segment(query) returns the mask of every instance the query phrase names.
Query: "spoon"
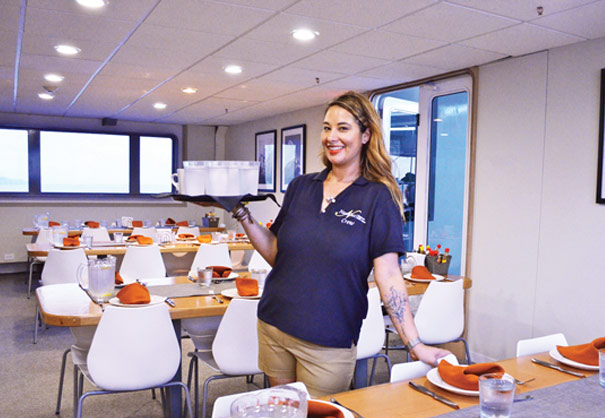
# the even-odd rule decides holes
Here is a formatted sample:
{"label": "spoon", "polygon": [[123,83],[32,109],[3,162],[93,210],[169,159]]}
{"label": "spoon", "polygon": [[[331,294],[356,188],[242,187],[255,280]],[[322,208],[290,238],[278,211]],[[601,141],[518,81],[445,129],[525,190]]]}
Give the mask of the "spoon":
{"label": "spoon", "polygon": [[358,417],[359,418],[363,418],[363,416],[354,410],[345,406],[339,402],[333,397],[331,397],[329,401],[344,408],[348,410]]}
{"label": "spoon", "polygon": [[515,398],[514,397],[513,402],[522,402],[524,401],[533,399],[533,396],[529,395],[527,395],[524,397]]}
{"label": "spoon", "polygon": [[522,381],[521,381],[515,378],[515,383],[518,385],[523,385],[530,382],[535,380],[535,377],[529,379]]}

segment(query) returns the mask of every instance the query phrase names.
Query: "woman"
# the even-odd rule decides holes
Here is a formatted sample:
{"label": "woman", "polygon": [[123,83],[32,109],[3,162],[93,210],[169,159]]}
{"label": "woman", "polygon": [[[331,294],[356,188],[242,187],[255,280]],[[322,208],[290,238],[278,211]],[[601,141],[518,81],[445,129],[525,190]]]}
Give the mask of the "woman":
{"label": "woman", "polygon": [[391,163],[383,143],[379,117],[368,98],[354,92],[348,92],[329,103],[325,112],[321,140],[324,171],[297,177],[289,185],[279,214],[270,229],[266,229],[253,220],[246,207],[238,207],[233,216],[240,221],[253,245],[273,267],[266,281],[258,311],[259,367],[267,374],[272,386],[302,380],[314,397],[348,390],[355,366],[357,341],[362,322],[367,312],[367,278],[372,269],[385,306],[401,338],[408,346],[413,356],[429,364],[436,364],[448,351],[426,346],[420,342],[409,307],[408,297],[398,263],[398,255],[404,252],[402,237],[403,207],[401,193],[391,172]]}

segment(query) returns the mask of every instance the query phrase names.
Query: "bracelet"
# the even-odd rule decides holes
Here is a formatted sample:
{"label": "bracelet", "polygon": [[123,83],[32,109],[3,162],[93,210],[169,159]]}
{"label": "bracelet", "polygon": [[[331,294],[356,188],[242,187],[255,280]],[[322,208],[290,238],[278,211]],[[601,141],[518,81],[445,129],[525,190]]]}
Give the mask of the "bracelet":
{"label": "bracelet", "polygon": [[254,223],[253,222],[249,209],[245,206],[241,206],[241,205],[237,207],[232,211],[232,217],[238,221],[238,222],[243,223],[243,221],[247,220],[251,223]]}
{"label": "bracelet", "polygon": [[415,347],[422,342],[421,341],[418,337],[416,337],[408,342],[405,346],[408,352],[409,352]]}

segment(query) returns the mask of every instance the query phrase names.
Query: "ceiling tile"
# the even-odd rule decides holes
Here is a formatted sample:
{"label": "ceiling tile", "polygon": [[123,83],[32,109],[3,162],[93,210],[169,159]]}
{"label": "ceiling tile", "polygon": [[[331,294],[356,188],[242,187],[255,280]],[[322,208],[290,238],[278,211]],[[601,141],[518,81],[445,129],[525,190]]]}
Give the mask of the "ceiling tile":
{"label": "ceiling tile", "polygon": [[124,45],[109,62],[113,63],[133,65],[146,66],[150,68],[172,69],[175,73],[192,65],[197,59],[197,57],[193,57],[189,52],[181,50],[172,49],[168,50],[151,47],[143,47]]}
{"label": "ceiling tile", "polygon": [[[213,56],[205,59],[191,68],[190,71],[194,73],[199,72],[204,74],[219,75],[223,78],[230,80],[235,84],[243,82],[252,78],[257,77],[268,72],[275,70],[279,66],[262,63],[253,62],[240,59],[233,59]],[[227,74],[224,70],[224,68],[229,65],[240,65],[243,70],[241,74]]]}
{"label": "ceiling tile", "polygon": [[28,8],[37,8],[65,12],[77,15],[93,16],[111,19],[134,21],[138,21],[158,0],[145,0],[109,1],[106,7],[98,9],[88,9],[78,4],[73,0],[28,0]]}
{"label": "ceiling tile", "polygon": [[270,64],[280,66],[287,64],[314,53],[317,50],[309,45],[291,44],[284,44],[262,41],[254,41],[250,39],[239,39],[217,52],[214,56],[222,58],[235,59],[242,59],[248,61]]}
{"label": "ceiling tile", "polygon": [[235,87],[223,91],[216,95],[217,97],[230,99],[243,100],[255,100],[259,101],[270,100],[277,97],[294,92],[300,88],[287,83],[275,81],[269,81],[261,79],[255,79]]}
{"label": "ceiling tile", "polygon": [[26,54],[22,54],[20,60],[20,67],[23,68],[37,69],[42,71],[65,72],[69,72],[92,75],[99,67],[102,63],[98,61],[59,57],[43,56]]}
{"label": "ceiling tile", "polygon": [[508,55],[499,53],[452,44],[444,47],[403,60],[404,63],[437,67],[446,70],[456,70],[482,64],[504,58]]}
{"label": "ceiling tile", "polygon": [[544,50],[582,41],[584,39],[526,23],[507,28],[471,39],[460,42],[460,44],[476,48],[493,51],[513,56],[517,56],[533,52]]}
{"label": "ceiling tile", "polygon": [[[493,31],[519,23],[519,21],[507,18],[499,17],[490,14],[451,4],[440,3],[407,16],[381,28],[381,30],[389,31],[448,42],[453,42]],[[462,20],[465,24],[461,25]]]}
{"label": "ceiling tile", "polygon": [[298,68],[302,68],[312,70],[327,70],[332,72],[352,75],[376,67],[389,63],[390,61],[386,60],[342,53],[330,50],[325,50],[297,62],[292,65]]}
{"label": "ceiling tile", "polygon": [[198,0],[172,0],[161,2],[147,20],[148,23],[169,27],[192,30],[201,30],[213,33],[231,35],[238,35],[254,27],[272,16],[275,12],[267,10],[256,9],[232,4]]}
{"label": "ceiling tile", "polygon": [[386,87],[394,84],[391,80],[367,77],[355,76],[349,76],[344,78],[322,84],[320,88],[325,87],[331,89],[353,90],[356,91],[363,92]]}
{"label": "ceiling tile", "polygon": [[[19,2],[15,0],[14,4],[2,5],[0,16],[0,28],[2,28],[2,31],[8,32],[12,32],[16,40],[16,34],[19,27],[20,21],[20,11]],[[4,43],[4,38],[2,38]]]}
{"label": "ceiling tile", "polygon": [[378,1],[356,0],[304,0],[292,6],[286,11],[289,13],[337,22],[357,25],[362,27],[373,28],[392,21],[397,18],[413,12],[429,5],[437,2],[437,0],[384,0]]}
{"label": "ceiling tile", "polygon": [[99,74],[103,76],[112,76],[117,77],[150,79],[151,80],[162,81],[174,75],[175,71],[173,70],[151,66],[137,65],[117,63],[112,61],[105,66]]}
{"label": "ceiling tile", "polygon": [[201,122],[209,118],[220,116],[229,113],[224,111],[229,108],[229,111],[234,111],[240,108],[252,105],[257,102],[242,101],[227,99],[211,98],[192,105],[166,117],[158,120],[163,122],[167,120],[173,121],[176,118],[182,118],[194,120]]}
{"label": "ceiling tile", "polygon": [[228,3],[255,8],[267,9],[276,11],[288,8],[292,3],[295,3],[299,0],[222,0],[223,2]]}
{"label": "ceiling tile", "polygon": [[315,86],[319,83],[323,83],[332,80],[343,77],[345,75],[336,73],[322,71],[301,69],[302,68],[286,67],[270,73],[259,78],[259,80],[268,81],[277,81],[290,84],[299,88],[303,88]]}
{"label": "ceiling tile", "polygon": [[534,21],[534,24],[590,39],[594,39],[605,36],[605,0],[599,2],[590,4],[567,11],[549,15]]}
{"label": "ceiling tile", "polygon": [[442,73],[444,69],[430,66],[414,65],[400,61],[389,64],[361,73],[361,75],[382,79],[389,80],[391,85],[403,83],[428,77],[434,75]]}
{"label": "ceiling tile", "polygon": [[539,17],[537,11],[538,6],[543,6],[543,16],[547,16],[554,13],[588,3],[595,1],[593,0],[509,0],[504,1],[500,0],[447,0],[450,2],[503,16],[521,20],[528,21]]}
{"label": "ceiling tile", "polygon": [[336,46],[331,50],[357,55],[378,58],[394,61],[446,45],[443,42],[390,32],[378,31],[370,31]]}
{"label": "ceiling tile", "polygon": [[2,40],[2,46],[0,49],[0,66],[8,66],[15,65],[17,40],[15,33],[0,30],[0,36]]}

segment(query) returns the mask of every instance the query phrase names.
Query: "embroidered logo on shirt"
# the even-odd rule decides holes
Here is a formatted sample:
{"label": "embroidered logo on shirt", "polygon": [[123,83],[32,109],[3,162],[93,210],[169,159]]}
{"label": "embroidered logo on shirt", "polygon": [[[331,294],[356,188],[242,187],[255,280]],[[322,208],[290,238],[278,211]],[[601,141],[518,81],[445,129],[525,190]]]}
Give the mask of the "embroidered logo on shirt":
{"label": "embroidered logo on shirt", "polygon": [[357,223],[354,221],[359,221],[360,223],[365,224],[367,220],[361,215],[362,211],[360,210],[352,210],[346,211],[341,209],[337,212],[335,212],[335,216],[341,218],[341,223],[351,226],[355,225]]}

